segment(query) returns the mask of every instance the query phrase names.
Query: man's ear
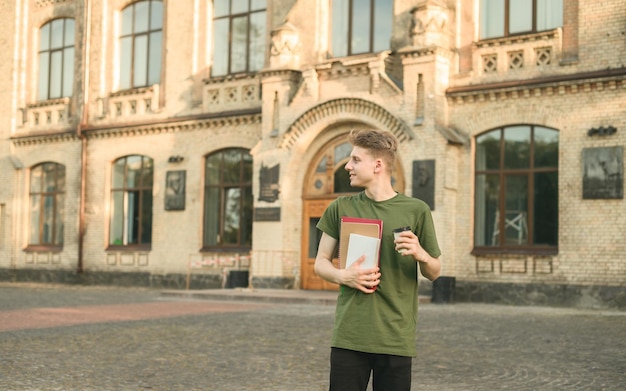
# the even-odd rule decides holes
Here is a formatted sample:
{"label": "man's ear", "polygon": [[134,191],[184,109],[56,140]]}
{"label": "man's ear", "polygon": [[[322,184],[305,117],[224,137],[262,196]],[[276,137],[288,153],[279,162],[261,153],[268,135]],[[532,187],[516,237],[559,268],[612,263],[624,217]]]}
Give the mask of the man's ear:
{"label": "man's ear", "polygon": [[374,172],[376,173],[381,171],[382,170],[384,165],[382,159],[376,159],[375,164],[375,168]]}

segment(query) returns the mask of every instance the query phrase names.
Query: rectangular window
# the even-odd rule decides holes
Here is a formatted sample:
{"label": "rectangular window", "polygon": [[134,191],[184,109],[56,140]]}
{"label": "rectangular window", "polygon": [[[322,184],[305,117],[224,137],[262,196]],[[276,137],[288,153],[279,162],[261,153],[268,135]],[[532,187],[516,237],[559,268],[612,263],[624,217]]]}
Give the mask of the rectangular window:
{"label": "rectangular window", "polygon": [[262,69],[265,63],[266,33],[266,0],[214,0],[213,5],[213,65],[211,69],[212,76],[221,76],[234,73],[253,72]]}
{"label": "rectangular window", "polygon": [[389,49],[392,32],[393,20],[393,2],[388,0],[331,0],[331,56],[338,57],[367,53],[377,52]]}
{"label": "rectangular window", "polygon": [[563,0],[480,0],[480,39],[487,39],[519,34],[525,34],[532,33],[554,29],[562,26],[563,22]]}

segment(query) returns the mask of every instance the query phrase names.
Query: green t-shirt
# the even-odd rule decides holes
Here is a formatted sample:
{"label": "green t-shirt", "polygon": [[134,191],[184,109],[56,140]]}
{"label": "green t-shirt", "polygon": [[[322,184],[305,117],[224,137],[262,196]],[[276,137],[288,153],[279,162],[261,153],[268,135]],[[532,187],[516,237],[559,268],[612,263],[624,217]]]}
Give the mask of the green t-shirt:
{"label": "green t-shirt", "polygon": [[340,220],[343,216],[379,219],[383,221],[383,233],[380,249],[381,253],[380,262],[381,281],[376,291],[370,295],[346,286],[341,287],[337,302],[332,342],[332,346],[363,352],[404,356],[416,356],[415,344],[418,298],[418,263],[410,256],[403,256],[396,251],[393,241],[393,228],[409,226],[418,237],[423,248],[433,257],[439,257],[441,253],[438,244],[430,209],[423,201],[400,194],[386,201],[378,202],[369,199],[363,191],[356,195],[339,197],[329,205],[317,225],[318,229],[338,240],[340,236]]}

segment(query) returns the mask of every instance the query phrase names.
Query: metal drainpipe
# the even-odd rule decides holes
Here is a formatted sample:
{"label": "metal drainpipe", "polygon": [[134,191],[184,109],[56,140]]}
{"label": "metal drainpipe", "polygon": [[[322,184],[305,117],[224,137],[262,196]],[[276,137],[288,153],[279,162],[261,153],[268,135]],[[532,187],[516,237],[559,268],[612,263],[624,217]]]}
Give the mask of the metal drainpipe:
{"label": "metal drainpipe", "polygon": [[91,0],[84,1],[85,8],[84,13],[83,44],[83,74],[82,109],[80,121],[77,128],[77,135],[81,141],[81,182],[80,187],[78,241],[77,267],[76,274],[83,274],[83,254],[85,230],[86,179],[87,175],[87,139],[83,133],[83,129],[88,121],[89,95],[90,78],[89,80],[90,56],[91,11]]}

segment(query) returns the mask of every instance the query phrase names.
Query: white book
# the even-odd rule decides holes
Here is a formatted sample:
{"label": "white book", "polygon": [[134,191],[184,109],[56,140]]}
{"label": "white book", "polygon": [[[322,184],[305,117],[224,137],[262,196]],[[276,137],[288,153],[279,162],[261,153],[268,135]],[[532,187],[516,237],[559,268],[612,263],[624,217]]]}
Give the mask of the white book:
{"label": "white book", "polygon": [[374,237],[351,233],[349,237],[346,261],[346,268],[350,267],[350,265],[363,255],[366,256],[365,260],[361,265],[362,268],[371,268],[378,265],[380,239]]}

